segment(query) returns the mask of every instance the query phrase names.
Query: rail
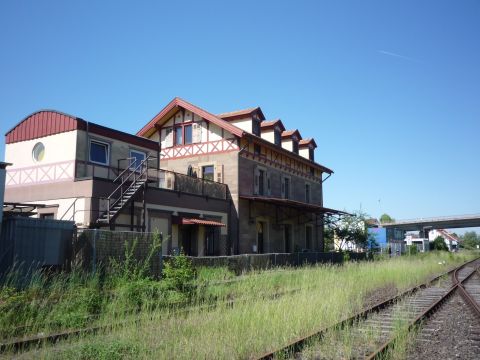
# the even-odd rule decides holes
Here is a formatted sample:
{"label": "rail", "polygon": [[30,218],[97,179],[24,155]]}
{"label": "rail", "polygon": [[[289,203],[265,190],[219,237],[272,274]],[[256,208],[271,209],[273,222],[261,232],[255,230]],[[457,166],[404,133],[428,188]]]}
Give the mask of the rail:
{"label": "rail", "polygon": [[[473,263],[478,262],[479,258],[477,258],[464,264],[453,271],[452,275],[454,282],[453,286],[438,300],[436,301],[420,314],[412,321],[407,325],[407,330],[410,331],[416,326],[420,325],[425,320],[432,316],[458,289],[461,295],[475,312],[477,316],[480,316],[480,310],[476,302],[468,293],[464,288],[463,284],[476,273],[477,273],[480,265],[476,263],[474,270],[469,273],[465,278],[459,280],[459,271]],[[365,358],[369,360],[382,359],[387,355],[389,349],[393,347],[398,336],[394,336],[370,354],[370,355]]]}
{"label": "rail", "polygon": [[[328,331],[344,328],[352,324],[361,319],[366,319],[370,314],[378,312],[392,305],[402,299],[414,294],[421,289],[427,287],[434,282],[437,281],[447,274],[453,274],[457,269],[462,268],[479,259],[475,259],[434,278],[427,282],[407,290],[400,294],[385,301],[383,301],[369,308],[343,320],[331,326],[315,331],[310,334],[294,340],[285,346],[282,347],[255,357],[258,360],[266,360],[284,356],[286,354],[291,354],[302,350],[304,346],[312,342],[312,341],[321,340]],[[382,358],[389,348],[394,343],[395,339],[392,340],[384,344],[367,358],[372,359]],[[454,290],[455,286],[452,286],[449,292]]]}
{"label": "rail", "polygon": [[[434,282],[444,277],[445,275],[453,273],[457,268],[444,273],[424,283],[407,290],[401,294],[379,303],[353,316],[343,320],[330,327],[324,329],[297,340],[282,348],[255,358],[260,359],[272,359],[276,356],[300,349],[306,344],[315,339],[319,339],[329,330],[346,326],[361,318],[365,318],[369,314],[380,310],[413,293],[422,288],[429,286]],[[70,329],[48,334],[39,334],[15,339],[7,340],[0,344],[0,353],[10,350],[16,351],[47,342],[55,343],[60,340],[75,336],[95,333],[102,330],[113,329],[122,325],[130,325],[139,321],[139,317],[134,319],[111,324],[93,326],[77,329]],[[178,309],[178,313],[173,311],[172,315],[187,313],[191,311],[198,311],[198,307],[193,306],[188,308]],[[223,305],[215,304],[203,304],[202,309],[213,309]],[[222,304],[231,307],[236,303],[242,301],[241,298],[236,300],[229,300]],[[289,293],[289,291],[274,294],[270,297],[274,300]],[[475,259],[460,266],[459,268],[463,267],[479,259]],[[291,292],[294,293],[299,289],[292,289]]]}
{"label": "rail", "polygon": [[60,218],[59,220],[63,220],[64,218],[67,214],[73,207],[72,216],[67,220],[69,221],[73,221],[76,213],[76,203],[79,199],[83,199],[86,197],[77,197],[67,209],[64,213]]}
{"label": "rail", "polygon": [[[148,179],[149,187],[180,192],[195,195],[224,200],[228,199],[228,188],[226,184],[221,183],[210,180],[195,177],[164,169],[158,169],[156,165],[149,164],[148,169]],[[131,168],[125,164],[121,165],[121,161],[130,160],[128,158],[118,160],[118,167],[111,167],[94,163],[81,161],[77,161],[76,168],[76,180],[89,179],[104,179],[116,182]],[[150,156],[149,160],[155,159]]]}
{"label": "rail", "polygon": [[[111,218],[112,208],[120,202],[124,200],[124,194],[135,187],[138,181],[143,180],[148,181],[148,162],[151,157],[147,157],[139,163],[136,167],[130,167],[124,170],[129,170],[129,173],[122,172],[122,175],[117,176],[117,179],[121,177],[122,181],[118,187],[109,195],[107,199],[108,203],[107,215],[109,220]],[[125,178],[124,174],[128,174]]]}

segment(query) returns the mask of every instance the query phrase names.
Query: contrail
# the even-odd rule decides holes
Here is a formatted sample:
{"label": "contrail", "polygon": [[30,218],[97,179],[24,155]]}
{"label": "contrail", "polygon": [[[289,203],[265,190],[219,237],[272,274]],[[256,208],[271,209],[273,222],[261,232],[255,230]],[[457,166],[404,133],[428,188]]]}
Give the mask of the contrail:
{"label": "contrail", "polygon": [[405,60],[414,62],[419,63],[421,63],[422,62],[418,60],[413,58],[395,53],[389,51],[381,50],[377,50],[379,53],[385,55],[400,58]]}

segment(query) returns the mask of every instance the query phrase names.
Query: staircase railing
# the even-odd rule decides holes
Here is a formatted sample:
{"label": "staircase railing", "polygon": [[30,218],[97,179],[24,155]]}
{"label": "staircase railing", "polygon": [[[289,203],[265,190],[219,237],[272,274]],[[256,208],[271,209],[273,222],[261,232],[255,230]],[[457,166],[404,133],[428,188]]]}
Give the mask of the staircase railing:
{"label": "staircase railing", "polygon": [[152,158],[148,156],[135,167],[129,166],[119,174],[115,180],[116,182],[120,177],[122,181],[119,186],[109,195],[107,199],[108,203],[107,214],[107,219],[110,223],[111,215],[111,211],[114,206],[119,202],[123,200],[123,195],[131,189],[137,184],[139,180],[148,180],[148,162]]}
{"label": "staircase railing", "polygon": [[79,197],[81,198],[76,198],[72,203],[67,209],[61,217],[60,220],[63,220],[64,218],[71,209],[73,208],[72,215],[69,219],[68,221],[70,221],[74,220],[75,215],[76,211],[76,202],[80,199],[84,199],[84,197]]}

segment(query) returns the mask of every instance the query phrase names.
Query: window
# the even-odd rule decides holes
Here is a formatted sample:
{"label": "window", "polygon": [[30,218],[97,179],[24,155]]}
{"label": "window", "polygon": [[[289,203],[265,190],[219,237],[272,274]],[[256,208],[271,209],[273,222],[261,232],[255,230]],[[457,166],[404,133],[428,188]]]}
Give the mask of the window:
{"label": "window", "polygon": [[213,165],[209,165],[207,166],[203,166],[202,169],[202,178],[206,180],[214,181],[214,167]]}
{"label": "window", "polygon": [[314,161],[314,150],[313,148],[309,148],[309,159],[313,161]]}
{"label": "window", "polygon": [[299,152],[299,144],[297,139],[296,141],[295,137],[293,140],[292,138],[292,151],[296,154],[300,153]]}
{"label": "window", "polygon": [[261,146],[258,144],[254,144],[254,154],[255,156],[259,156],[261,153]]}
{"label": "window", "polygon": [[39,162],[43,160],[45,153],[45,148],[43,143],[41,142],[37,142],[34,146],[32,152],[32,156],[35,162]]}
{"label": "window", "polygon": [[282,182],[282,194],[284,199],[289,199],[290,197],[290,178],[286,177],[283,177]]}
{"label": "window", "polygon": [[144,152],[139,151],[135,150],[130,150],[130,154],[129,156],[131,159],[130,164],[130,168],[132,168],[134,169],[140,165],[143,160],[145,160],[146,156],[146,153]]}
{"label": "window", "polygon": [[109,144],[94,140],[90,140],[90,161],[96,163],[106,165],[110,164],[109,163]]}
{"label": "window", "polygon": [[259,120],[254,118],[253,120],[252,118],[252,133],[255,135],[260,136],[260,135],[261,129],[260,131],[261,125]]}
{"label": "window", "polygon": [[275,128],[274,133],[274,141],[275,145],[280,146],[281,146],[281,130],[279,128]]}
{"label": "window", "polygon": [[188,126],[184,126],[185,136],[185,144],[192,144],[192,125],[186,125]]}
{"label": "window", "polygon": [[311,199],[311,193],[310,184],[305,184],[305,201],[306,203],[310,203]]}
{"label": "window", "polygon": [[54,219],[54,213],[42,213],[44,214],[40,214],[40,218],[43,219]]}
{"label": "window", "polygon": [[259,170],[258,175],[259,173],[258,179],[259,183],[258,184],[258,194],[261,195],[265,195],[265,171],[263,170]]}
{"label": "window", "polygon": [[311,176],[315,176],[315,169],[312,167],[310,167],[310,174]]}
{"label": "window", "polygon": [[183,143],[183,127],[181,126],[175,128],[175,145],[182,145]]}

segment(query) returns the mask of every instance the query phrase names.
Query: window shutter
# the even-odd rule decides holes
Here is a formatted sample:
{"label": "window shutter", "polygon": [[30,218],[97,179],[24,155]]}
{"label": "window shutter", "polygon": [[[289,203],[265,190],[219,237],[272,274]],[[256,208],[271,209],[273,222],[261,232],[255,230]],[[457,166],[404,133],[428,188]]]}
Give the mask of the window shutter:
{"label": "window shutter", "polygon": [[198,166],[196,165],[192,165],[192,172],[194,177],[200,178],[202,174],[200,174],[200,170]]}
{"label": "window shutter", "polygon": [[165,146],[166,148],[174,146],[173,145],[173,128],[169,128],[164,131],[166,131],[165,140]]}
{"label": "window shutter", "polygon": [[258,194],[259,190],[259,172],[258,168],[255,168],[254,171],[254,194]]}
{"label": "window shutter", "polygon": [[175,178],[173,173],[167,172],[166,175],[166,188],[169,189],[173,190],[175,186]]}
{"label": "window shutter", "polygon": [[192,141],[193,143],[197,143],[201,142],[202,138],[202,127],[200,123],[193,123],[192,128]]}
{"label": "window shutter", "polygon": [[215,181],[221,183],[223,183],[223,165],[215,165],[214,169],[215,175]]}

